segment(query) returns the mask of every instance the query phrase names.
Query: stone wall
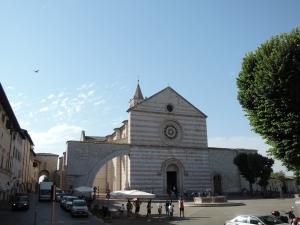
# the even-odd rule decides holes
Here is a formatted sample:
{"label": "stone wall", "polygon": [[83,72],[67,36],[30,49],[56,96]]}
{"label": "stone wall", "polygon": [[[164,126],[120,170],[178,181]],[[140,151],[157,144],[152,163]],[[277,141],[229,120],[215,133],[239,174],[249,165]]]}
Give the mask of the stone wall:
{"label": "stone wall", "polygon": [[258,151],[254,150],[239,149],[217,148],[208,148],[209,150],[209,158],[211,170],[211,183],[213,189],[213,176],[216,175],[221,175],[222,185],[222,192],[225,193],[233,193],[240,192],[243,187],[243,179],[241,179],[239,171],[235,164],[233,162],[234,157],[241,152],[251,153],[255,153]]}
{"label": "stone wall", "polygon": [[131,165],[131,188],[152,192],[159,194],[166,194],[166,173],[163,167],[166,160],[174,159],[178,160],[182,163],[183,169],[181,174],[182,184],[178,187],[178,191],[182,192],[184,190],[204,190],[210,187],[210,182],[208,158],[208,151],[204,149],[178,148],[172,147],[167,148],[163,147],[137,146],[132,146],[131,149],[130,161]]}

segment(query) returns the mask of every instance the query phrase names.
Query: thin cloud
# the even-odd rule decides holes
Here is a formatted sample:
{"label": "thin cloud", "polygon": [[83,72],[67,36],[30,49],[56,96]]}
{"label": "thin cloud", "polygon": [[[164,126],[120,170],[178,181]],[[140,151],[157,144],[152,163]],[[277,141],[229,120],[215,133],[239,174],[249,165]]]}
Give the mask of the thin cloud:
{"label": "thin cloud", "polygon": [[17,101],[19,102],[12,102],[11,105],[14,111],[18,111],[21,110],[24,104],[22,101]]}
{"label": "thin cloud", "polygon": [[82,90],[94,87],[94,83],[86,83],[82,85],[78,88],[76,89],[78,90]]}
{"label": "thin cloud", "polygon": [[39,111],[40,112],[47,112],[49,109],[49,107],[45,106],[47,107],[40,108]]}
{"label": "thin cloud", "polygon": [[94,94],[95,92],[95,90],[92,90],[88,92],[87,95],[90,96]]}
{"label": "thin cloud", "polygon": [[38,152],[45,152],[50,151],[55,153],[60,154],[64,151],[66,141],[71,140],[78,140],[80,136],[80,132],[82,131],[82,128],[78,126],[65,124],[60,124],[62,125],[57,125],[53,127],[52,127],[45,131],[35,132],[31,132],[30,134],[34,141],[35,145],[35,151]]}
{"label": "thin cloud", "polygon": [[46,98],[49,99],[49,100],[55,97],[55,95],[53,94],[50,95]]}
{"label": "thin cloud", "polygon": [[101,105],[106,103],[106,100],[104,99],[102,99],[93,103],[95,107],[96,106]]}
{"label": "thin cloud", "polygon": [[59,93],[57,97],[60,98],[62,98],[64,96],[64,92],[60,92],[62,93]]}

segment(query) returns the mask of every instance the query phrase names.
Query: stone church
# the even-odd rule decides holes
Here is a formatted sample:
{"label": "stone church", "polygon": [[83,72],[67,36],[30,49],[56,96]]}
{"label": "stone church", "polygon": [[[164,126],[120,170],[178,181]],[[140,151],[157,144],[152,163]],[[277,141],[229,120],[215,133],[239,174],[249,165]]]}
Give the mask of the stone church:
{"label": "stone church", "polygon": [[233,162],[234,157],[241,152],[257,152],[255,150],[220,148],[208,147],[206,119],[206,115],[169,86],[148,98],[144,98],[138,83],[134,96],[129,102],[128,119],[124,121],[122,126],[114,129],[113,133],[104,137],[94,136],[86,136],[83,130],[80,141],[67,141],[67,147],[64,165],[64,188],[68,189],[83,186],[97,187],[102,192],[129,189],[136,189],[154,193],[158,195],[164,195],[175,187],[180,194],[186,191],[210,191],[216,194],[222,194],[240,192],[244,186],[244,182]]}

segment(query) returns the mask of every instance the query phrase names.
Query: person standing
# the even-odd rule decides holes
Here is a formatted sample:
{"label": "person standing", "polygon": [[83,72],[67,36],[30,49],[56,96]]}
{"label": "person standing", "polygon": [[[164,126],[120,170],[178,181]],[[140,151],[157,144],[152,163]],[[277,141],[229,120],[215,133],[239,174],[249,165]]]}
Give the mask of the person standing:
{"label": "person standing", "polygon": [[146,214],[147,217],[151,215],[151,207],[152,209],[151,203],[151,199],[150,199],[147,204],[146,209],[147,207],[147,216]]}
{"label": "person standing", "polygon": [[165,204],[165,211],[167,216],[169,216],[169,204],[170,204],[168,200],[167,200]]}
{"label": "person standing", "polygon": [[183,218],[184,216],[184,201],[182,197],[181,197],[179,201],[178,202],[179,209],[180,213],[180,218],[182,213]]}
{"label": "person standing", "polygon": [[141,205],[139,198],[137,198],[135,202],[134,200],[135,209],[135,213],[136,217],[138,217],[140,209],[140,203]]}
{"label": "person standing", "polygon": [[171,202],[168,207],[169,215],[170,218],[173,217],[174,207],[175,206],[171,203],[173,202]]}
{"label": "person standing", "polygon": [[160,202],[157,204],[158,208],[158,214],[160,218],[162,211],[162,206]]}
{"label": "person standing", "polygon": [[125,207],[123,203],[120,208],[121,217],[122,216],[124,215]]}
{"label": "person standing", "polygon": [[129,199],[126,205],[127,211],[127,216],[129,217],[132,213],[132,204]]}

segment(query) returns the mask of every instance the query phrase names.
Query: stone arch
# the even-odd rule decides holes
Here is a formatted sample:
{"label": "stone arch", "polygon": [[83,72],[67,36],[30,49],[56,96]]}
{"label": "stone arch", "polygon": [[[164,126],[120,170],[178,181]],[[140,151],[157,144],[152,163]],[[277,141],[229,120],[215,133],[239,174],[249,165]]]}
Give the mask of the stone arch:
{"label": "stone arch", "polygon": [[39,171],[38,179],[40,179],[40,177],[44,175],[45,176],[50,180],[51,180],[50,173],[48,170],[44,169],[44,170]]}
{"label": "stone arch", "polygon": [[116,157],[124,155],[129,155],[130,157],[130,153],[129,149],[127,150],[114,151],[102,158],[91,167],[93,168],[90,168],[87,178],[87,184],[90,186],[92,186],[95,178],[99,170],[110,160],[111,160]]}
{"label": "stone arch", "polygon": [[188,175],[182,162],[179,160],[175,158],[171,158],[166,160],[162,163],[161,168],[159,174],[163,176],[163,192],[167,192],[167,172],[168,168],[172,167],[177,173],[177,188],[178,192],[182,193],[183,192],[183,188],[184,176],[186,176]]}

